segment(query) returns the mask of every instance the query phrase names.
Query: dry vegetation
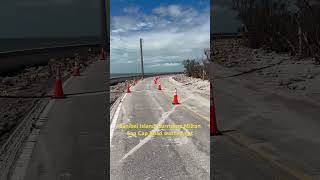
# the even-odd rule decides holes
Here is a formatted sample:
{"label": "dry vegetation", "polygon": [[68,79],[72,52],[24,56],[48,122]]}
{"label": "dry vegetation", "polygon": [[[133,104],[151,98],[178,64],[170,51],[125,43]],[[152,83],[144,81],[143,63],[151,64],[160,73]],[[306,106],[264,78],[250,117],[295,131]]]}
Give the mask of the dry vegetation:
{"label": "dry vegetation", "polygon": [[208,67],[208,63],[210,63],[210,52],[209,48],[205,49],[204,48],[204,53],[206,57],[206,58],[199,61],[200,60],[193,59],[189,60],[191,59],[184,60],[183,63],[185,70],[186,76],[196,78],[200,78],[204,80],[208,80],[209,78]]}
{"label": "dry vegetation", "polygon": [[233,0],[233,8],[239,12],[239,17],[247,28],[249,35],[248,43],[249,47],[254,48],[263,47],[278,52],[287,52],[293,55],[301,58],[308,57],[313,57],[316,64],[320,62],[320,5],[317,1],[311,0],[298,0],[294,1],[284,0]]}

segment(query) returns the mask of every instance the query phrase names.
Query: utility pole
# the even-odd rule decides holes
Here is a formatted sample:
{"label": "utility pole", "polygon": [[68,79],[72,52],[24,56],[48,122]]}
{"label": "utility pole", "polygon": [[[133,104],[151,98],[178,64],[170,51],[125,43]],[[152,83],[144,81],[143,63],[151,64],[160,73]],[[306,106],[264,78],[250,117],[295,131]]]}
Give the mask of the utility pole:
{"label": "utility pole", "polygon": [[142,38],[140,38],[140,46],[141,60],[141,65],[142,79],[144,78],[144,71],[143,60],[143,56],[142,43]]}

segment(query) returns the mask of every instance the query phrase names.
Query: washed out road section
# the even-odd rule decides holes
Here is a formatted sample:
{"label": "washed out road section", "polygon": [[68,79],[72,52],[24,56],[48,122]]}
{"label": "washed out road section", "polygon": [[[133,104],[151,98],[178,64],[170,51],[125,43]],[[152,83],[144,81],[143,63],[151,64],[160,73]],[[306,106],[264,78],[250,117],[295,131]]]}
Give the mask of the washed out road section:
{"label": "washed out road section", "polygon": [[[317,155],[320,150],[319,139],[319,104],[313,102],[299,95],[295,95],[289,92],[276,90],[271,87],[267,88],[260,86],[250,75],[246,75],[232,78],[218,79],[233,73],[231,70],[215,64],[215,74],[217,78],[214,83],[214,87],[216,110],[217,119],[219,128],[223,131],[233,130],[235,131],[224,134],[228,134],[241,144],[267,158],[270,162],[274,162],[281,168],[299,179],[306,177],[309,178],[319,178],[320,159]],[[213,156],[215,151],[219,151],[219,147],[213,149]],[[224,171],[228,171],[227,165],[225,166]]]}
{"label": "washed out road section", "polygon": [[[106,169],[107,163],[107,151],[106,147],[107,137],[106,133],[108,114],[106,109],[107,105],[106,97],[106,93],[97,93],[93,94],[83,94],[80,96],[71,96],[64,99],[57,99],[48,114],[48,120],[42,129],[30,160],[24,180],[40,180],[44,179],[48,180],[68,177],[72,179],[107,179]],[[90,91],[94,91],[106,89],[106,84],[107,80],[106,75],[106,61],[97,61],[92,64],[79,77],[75,77],[68,83],[64,89],[65,93],[72,93]]]}
{"label": "washed out road section", "polygon": [[[165,128],[135,129],[115,128],[111,146],[111,179],[121,180],[124,179],[199,179],[210,180],[210,156],[210,142],[208,121],[191,110],[187,110],[182,104],[186,104],[192,99],[186,95],[180,94],[178,89],[180,105],[172,105],[173,89],[178,86],[174,85],[169,79],[170,75],[159,78],[163,89],[159,91],[153,81],[153,78],[146,78],[131,88],[132,92],[127,94],[123,100],[120,109],[119,116],[117,119],[117,127],[121,124],[181,124],[193,124],[201,126],[201,128],[189,129],[191,128],[181,128],[171,129]],[[192,136],[165,136],[161,135],[147,136],[132,133],[128,134],[128,131],[135,132],[141,131],[142,132],[192,132]],[[207,116],[209,116],[209,99],[207,100]]]}

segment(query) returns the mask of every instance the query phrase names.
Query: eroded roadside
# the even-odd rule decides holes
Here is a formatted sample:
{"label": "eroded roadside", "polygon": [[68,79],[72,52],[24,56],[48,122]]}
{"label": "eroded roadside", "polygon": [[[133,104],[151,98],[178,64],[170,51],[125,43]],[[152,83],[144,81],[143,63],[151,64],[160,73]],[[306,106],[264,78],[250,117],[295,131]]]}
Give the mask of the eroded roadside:
{"label": "eroded roadside", "polygon": [[[14,96],[41,96],[46,94],[52,90],[54,84],[55,74],[55,67],[60,66],[61,68],[63,81],[67,79],[71,76],[73,69],[75,61],[78,61],[83,71],[88,65],[97,60],[97,54],[93,53],[88,53],[87,55],[83,55],[75,54],[71,57],[67,57],[56,59],[50,59],[47,65],[41,66],[29,67],[24,69],[19,72],[16,72],[9,75],[0,77],[0,97],[1,95],[0,104],[0,146],[5,142],[15,128],[40,99],[34,98],[14,98]],[[11,97],[6,99],[6,96]]]}
{"label": "eroded roadside", "polygon": [[[228,75],[246,72],[253,70],[251,73],[245,73],[238,77],[245,79],[261,89],[267,89],[275,92],[308,99],[320,102],[320,64],[313,58],[300,58],[291,56],[285,53],[279,53],[268,50],[262,48],[258,49],[251,49],[244,46],[245,40],[225,39],[221,40],[216,40],[214,44],[214,62],[227,69],[234,71]],[[215,74],[217,79],[218,79],[225,75],[218,72],[219,68],[215,68]]]}
{"label": "eroded roadside", "polygon": [[[123,92],[124,93],[126,89],[126,82],[120,82],[112,86],[110,86],[110,106],[114,104],[117,99],[122,96]],[[133,80],[128,80],[127,83],[131,84],[132,82],[133,84]]]}
{"label": "eroded roadside", "polygon": [[[220,130],[230,132],[225,132],[223,138],[213,137],[214,140],[220,140],[222,142],[225,137],[257,154],[270,163],[298,179],[311,179],[311,177],[319,177],[319,159],[315,154],[319,151],[320,147],[316,137],[320,137],[319,130],[319,122],[317,117],[319,116],[319,94],[320,66],[311,58],[299,59],[286,54],[277,53],[262,49],[250,49],[238,44],[237,40],[222,40],[216,42],[214,70],[214,90],[217,113],[217,120]],[[216,161],[217,165],[225,171],[235,168],[223,162],[221,158],[221,162]],[[216,148],[215,152],[219,155],[219,144],[215,143]],[[230,156],[221,150],[220,156],[225,157]],[[241,74],[238,76],[231,76],[235,74]],[[262,67],[268,68],[258,69]]]}

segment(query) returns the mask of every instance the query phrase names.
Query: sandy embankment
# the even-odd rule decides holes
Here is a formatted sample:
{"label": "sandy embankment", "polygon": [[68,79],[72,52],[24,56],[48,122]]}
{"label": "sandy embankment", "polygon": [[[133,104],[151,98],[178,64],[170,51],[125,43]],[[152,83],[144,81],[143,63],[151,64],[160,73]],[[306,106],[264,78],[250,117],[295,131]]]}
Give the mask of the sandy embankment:
{"label": "sandy embankment", "polygon": [[242,72],[257,68],[262,67],[281,62],[279,65],[277,65],[245,75],[245,77],[257,86],[268,88],[271,90],[280,90],[292,94],[308,96],[315,100],[320,101],[320,65],[312,58],[306,58],[302,59],[296,58],[284,53],[277,53],[262,49],[251,49],[241,45],[242,40],[228,39],[223,40],[216,40],[214,44],[214,60],[215,62],[238,72]]}
{"label": "sandy embankment", "polygon": [[[110,105],[112,105],[117,99],[118,98],[126,91],[126,83],[124,82],[120,82],[112,86],[110,86]],[[127,82],[131,84],[133,83],[133,80],[128,80]]]}
{"label": "sandy embankment", "polygon": [[174,76],[173,75],[173,79],[181,83],[181,85],[188,88],[188,89],[192,89],[197,91],[203,94],[210,95],[210,82],[207,80],[203,80],[199,78],[188,77],[184,74],[179,74]]}
{"label": "sandy embankment", "polygon": [[[91,54],[86,57],[81,57],[77,55],[76,56],[57,60],[52,59],[47,63],[49,64],[45,66],[33,67],[27,68],[22,71],[8,77],[0,77],[0,96],[39,96],[43,95],[47,93],[52,89],[55,76],[55,68],[58,64],[62,65],[62,70],[61,68],[63,79],[68,78],[71,74],[74,66],[74,62],[77,57],[79,62],[82,69],[83,69],[91,63],[97,59],[95,54]],[[5,140],[13,129],[24,117],[31,109],[38,100],[36,99],[8,98],[0,98],[0,144]]]}

